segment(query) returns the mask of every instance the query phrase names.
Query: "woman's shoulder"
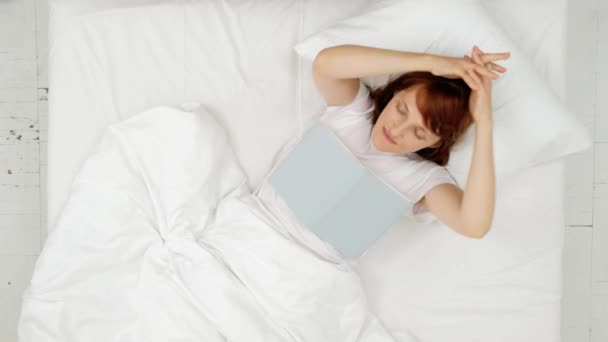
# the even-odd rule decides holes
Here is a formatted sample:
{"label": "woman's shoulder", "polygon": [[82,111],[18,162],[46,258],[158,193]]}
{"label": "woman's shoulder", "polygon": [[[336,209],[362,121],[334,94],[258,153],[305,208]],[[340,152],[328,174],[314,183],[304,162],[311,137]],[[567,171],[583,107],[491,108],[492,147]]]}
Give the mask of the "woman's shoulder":
{"label": "woman's shoulder", "polygon": [[351,102],[344,105],[336,106],[326,106],[326,112],[341,111],[354,112],[356,113],[367,112],[373,109],[373,102],[370,96],[370,91],[367,85],[366,85],[361,81],[359,81],[359,87],[358,91],[356,95]]}

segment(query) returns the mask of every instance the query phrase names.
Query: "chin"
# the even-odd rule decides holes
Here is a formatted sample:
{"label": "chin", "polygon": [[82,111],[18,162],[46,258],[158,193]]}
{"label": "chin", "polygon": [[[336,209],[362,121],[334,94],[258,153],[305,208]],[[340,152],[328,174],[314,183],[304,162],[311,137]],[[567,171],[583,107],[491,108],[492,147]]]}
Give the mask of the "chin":
{"label": "chin", "polygon": [[373,139],[374,140],[374,144],[379,151],[384,152],[395,152],[397,151],[393,151],[388,144],[389,143],[385,141],[383,136],[377,135],[375,135]]}
{"label": "chin", "polygon": [[385,142],[383,141],[383,137],[381,137],[377,134],[376,134],[372,136],[373,144],[374,144],[378,150],[385,152],[386,148],[385,147]]}

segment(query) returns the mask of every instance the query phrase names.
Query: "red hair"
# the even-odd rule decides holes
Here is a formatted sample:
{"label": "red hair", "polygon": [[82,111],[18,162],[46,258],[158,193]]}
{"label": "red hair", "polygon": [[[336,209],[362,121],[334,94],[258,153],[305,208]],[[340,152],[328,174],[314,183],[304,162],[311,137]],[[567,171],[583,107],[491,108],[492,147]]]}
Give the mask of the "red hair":
{"label": "red hair", "polygon": [[376,107],[369,115],[373,125],[375,125],[382,111],[397,92],[417,86],[416,103],[422,116],[424,125],[435,134],[441,138],[438,147],[427,147],[414,152],[423,158],[434,162],[442,166],[447,165],[451,148],[465,132],[473,122],[469,109],[469,101],[471,90],[461,78],[451,79],[434,75],[430,72],[417,71],[406,73],[369,93]]}

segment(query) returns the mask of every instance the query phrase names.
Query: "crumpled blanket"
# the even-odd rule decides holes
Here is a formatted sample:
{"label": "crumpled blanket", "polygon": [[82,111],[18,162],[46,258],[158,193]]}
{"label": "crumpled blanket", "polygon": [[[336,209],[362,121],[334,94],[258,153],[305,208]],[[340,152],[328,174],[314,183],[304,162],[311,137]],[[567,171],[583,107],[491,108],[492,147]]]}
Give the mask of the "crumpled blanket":
{"label": "crumpled blanket", "polygon": [[69,198],[37,261],[32,280],[24,295],[18,331],[21,341],[143,342],[163,341],[397,341],[368,308],[359,277],[345,261],[327,259],[284,230],[279,222],[260,207],[260,201],[251,192],[222,126],[206,110],[190,111],[164,106],[151,109],[108,127],[95,149],[84,163],[72,185]]}

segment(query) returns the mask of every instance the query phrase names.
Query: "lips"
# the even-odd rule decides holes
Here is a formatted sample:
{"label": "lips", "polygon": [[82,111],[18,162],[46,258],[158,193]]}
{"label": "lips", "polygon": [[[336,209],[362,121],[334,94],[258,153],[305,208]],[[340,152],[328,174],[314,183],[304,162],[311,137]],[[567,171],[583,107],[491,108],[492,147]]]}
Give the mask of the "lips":
{"label": "lips", "polygon": [[393,144],[397,144],[395,140],[393,140],[393,139],[389,134],[383,126],[382,130],[385,137],[389,142]]}

